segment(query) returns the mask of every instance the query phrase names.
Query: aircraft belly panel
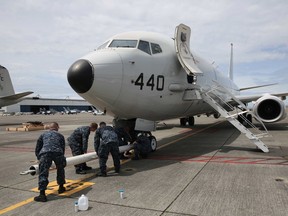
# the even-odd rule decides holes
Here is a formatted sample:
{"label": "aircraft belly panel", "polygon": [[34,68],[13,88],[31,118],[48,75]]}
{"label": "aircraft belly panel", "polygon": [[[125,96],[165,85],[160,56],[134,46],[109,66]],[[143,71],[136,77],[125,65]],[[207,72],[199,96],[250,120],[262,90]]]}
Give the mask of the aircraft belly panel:
{"label": "aircraft belly panel", "polygon": [[191,105],[187,111],[186,111],[184,116],[194,116],[200,114],[213,113],[214,111],[214,109],[209,105],[202,100],[193,100],[191,103]]}
{"label": "aircraft belly panel", "polygon": [[184,115],[187,110],[191,105],[191,101],[183,101],[181,96],[177,94],[169,95],[157,95],[149,97],[145,97],[145,93],[141,94],[131,91],[126,93],[126,97],[122,97],[118,99],[117,106],[117,111],[118,115],[128,118],[133,118],[137,117],[149,120],[160,120]]}

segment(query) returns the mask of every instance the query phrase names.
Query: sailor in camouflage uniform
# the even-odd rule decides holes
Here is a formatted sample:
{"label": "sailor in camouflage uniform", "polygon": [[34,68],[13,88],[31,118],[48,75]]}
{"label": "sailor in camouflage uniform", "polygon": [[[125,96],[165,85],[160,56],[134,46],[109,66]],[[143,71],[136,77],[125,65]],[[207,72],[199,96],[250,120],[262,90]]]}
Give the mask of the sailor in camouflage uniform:
{"label": "sailor in camouflage uniform", "polygon": [[99,158],[100,173],[96,174],[99,176],[107,177],[107,173],[106,169],[107,169],[106,163],[108,159],[109,153],[111,153],[113,159],[115,171],[117,173],[121,172],[120,171],[120,167],[119,148],[118,137],[114,130],[112,126],[106,126],[106,122],[101,122],[100,124],[100,128],[97,129],[95,134],[94,147],[97,154]]}
{"label": "sailor in camouflage uniform", "polygon": [[35,150],[35,154],[39,162],[39,177],[38,188],[40,191],[40,195],[34,198],[35,201],[42,202],[46,202],[47,198],[45,192],[47,188],[48,183],[49,169],[52,164],[53,160],[55,164],[57,169],[57,183],[59,186],[58,193],[61,194],[66,190],[64,186],[65,182],[65,172],[64,168],[66,165],[66,158],[64,157],[65,151],[65,140],[63,135],[58,132],[59,127],[58,123],[55,122],[50,124],[50,130],[45,132],[38,138]]}
{"label": "sailor in camouflage uniform", "polygon": [[132,141],[132,138],[129,133],[129,127],[127,126],[125,127],[120,127],[114,128],[115,131],[118,137],[119,145],[120,146],[128,145],[128,143]]}
{"label": "sailor in camouflage uniform", "polygon": [[[114,129],[118,137],[119,146],[129,145],[127,144],[132,143],[132,138],[129,133],[129,129],[130,130],[128,126],[124,126],[126,127],[115,127]],[[128,157],[125,157],[124,152],[122,153],[120,153],[120,159],[128,159]]]}
{"label": "sailor in camouflage uniform", "polygon": [[[91,131],[94,132],[98,127],[99,126],[95,123],[91,123],[90,126],[85,126],[79,127],[76,129],[74,131],[67,140],[72,152],[72,155],[75,156],[87,153],[88,143],[89,136]],[[82,164],[75,165],[76,173],[77,174],[86,174],[85,170],[90,170],[93,168],[88,166],[87,167],[86,163],[82,163]]]}
{"label": "sailor in camouflage uniform", "polygon": [[138,160],[140,157],[145,158],[147,157],[148,153],[152,152],[152,148],[150,143],[150,139],[146,136],[144,134],[140,134],[137,138],[133,145],[135,156],[135,157],[131,159],[135,160]]}

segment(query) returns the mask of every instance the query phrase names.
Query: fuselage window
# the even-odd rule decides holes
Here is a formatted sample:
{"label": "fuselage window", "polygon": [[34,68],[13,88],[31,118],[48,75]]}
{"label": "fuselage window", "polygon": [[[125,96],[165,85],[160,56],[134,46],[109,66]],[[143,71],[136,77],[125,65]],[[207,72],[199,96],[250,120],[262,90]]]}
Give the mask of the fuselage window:
{"label": "fuselage window", "polygon": [[153,54],[162,53],[162,50],[159,44],[151,43],[151,47],[152,51]]}
{"label": "fuselage window", "polygon": [[117,47],[126,48],[136,48],[137,42],[137,40],[117,40],[119,39],[115,40],[117,39],[113,40],[109,46],[110,47],[115,47],[119,48]]}
{"label": "fuselage window", "polygon": [[106,41],[106,42],[98,47],[97,50],[106,48],[106,47],[109,42],[110,41]]}
{"label": "fuselage window", "polygon": [[151,55],[151,52],[149,42],[140,40],[138,45],[138,49],[139,49],[144,52],[145,52],[150,55]]}

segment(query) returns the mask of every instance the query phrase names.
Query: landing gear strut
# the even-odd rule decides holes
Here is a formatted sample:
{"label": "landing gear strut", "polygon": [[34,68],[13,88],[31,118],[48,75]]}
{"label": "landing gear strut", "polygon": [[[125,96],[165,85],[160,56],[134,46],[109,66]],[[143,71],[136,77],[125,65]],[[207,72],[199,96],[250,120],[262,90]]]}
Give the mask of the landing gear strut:
{"label": "landing gear strut", "polygon": [[191,117],[184,118],[180,118],[180,125],[182,126],[186,126],[186,125],[188,121],[189,126],[194,126],[195,122],[195,120],[194,116],[189,116]]}

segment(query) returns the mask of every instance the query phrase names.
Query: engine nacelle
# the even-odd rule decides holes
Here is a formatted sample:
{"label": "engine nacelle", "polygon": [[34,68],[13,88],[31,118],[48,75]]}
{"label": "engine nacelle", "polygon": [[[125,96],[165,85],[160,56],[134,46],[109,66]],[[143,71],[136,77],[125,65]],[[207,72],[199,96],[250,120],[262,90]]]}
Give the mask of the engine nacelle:
{"label": "engine nacelle", "polygon": [[265,123],[271,123],[279,121],[285,118],[286,116],[286,112],[285,103],[280,99],[278,97],[267,94],[257,100],[253,108],[253,112],[259,119]]}

